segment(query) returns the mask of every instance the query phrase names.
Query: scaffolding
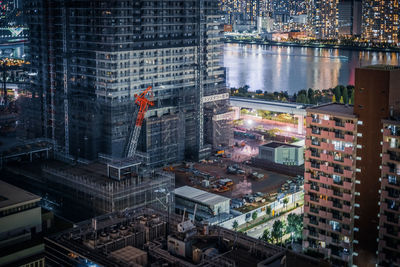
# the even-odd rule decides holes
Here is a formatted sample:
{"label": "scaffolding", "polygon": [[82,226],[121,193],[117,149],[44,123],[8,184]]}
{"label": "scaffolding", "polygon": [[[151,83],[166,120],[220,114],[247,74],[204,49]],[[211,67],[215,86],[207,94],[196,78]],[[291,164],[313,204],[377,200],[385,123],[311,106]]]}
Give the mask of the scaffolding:
{"label": "scaffolding", "polygon": [[30,30],[31,72],[39,74],[32,78],[30,87],[32,108],[28,126],[30,136],[46,136],[55,140],[61,152],[73,157],[95,160],[100,152],[114,158],[121,158],[131,123],[135,113],[134,96],[150,85],[154,93],[154,106],[148,110],[139,139],[138,153],[149,166],[159,166],[179,161],[185,158],[200,159],[208,156],[219,141],[207,136],[206,129],[211,127],[224,133],[225,129],[221,122],[213,123],[212,117],[227,111],[228,101],[215,98],[217,106],[206,112],[210,103],[205,103],[206,98],[226,92],[225,73],[219,62],[222,51],[222,30],[217,0],[210,0],[134,1],[116,1],[100,3],[94,0],[77,1],[55,0],[33,0],[24,2],[27,20]]}
{"label": "scaffolding", "polygon": [[[161,205],[158,200],[166,196],[159,196],[158,191],[163,190],[173,191],[175,180],[174,174],[161,171],[145,171],[139,174],[135,164],[129,165],[123,164],[122,172],[117,165],[97,163],[83,164],[76,166],[72,166],[57,162],[52,162],[45,165],[42,169],[43,175],[42,182],[58,195],[90,210],[92,209],[96,214],[101,214],[123,210],[128,208],[139,207],[145,207],[151,205]],[[108,175],[116,175],[115,170],[120,170],[120,179],[111,179],[106,175],[108,169],[111,173]]]}

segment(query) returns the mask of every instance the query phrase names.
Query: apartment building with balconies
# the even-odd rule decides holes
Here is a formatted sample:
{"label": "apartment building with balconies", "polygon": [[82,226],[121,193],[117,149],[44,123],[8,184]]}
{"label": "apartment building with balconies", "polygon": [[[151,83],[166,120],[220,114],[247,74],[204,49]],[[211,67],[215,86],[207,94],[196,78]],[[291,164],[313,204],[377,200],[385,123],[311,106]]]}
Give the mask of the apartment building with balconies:
{"label": "apartment building with balconies", "polygon": [[307,109],[306,126],[305,179],[304,189],[305,193],[303,247],[307,253],[326,258],[335,266],[352,266],[353,245],[355,177],[356,166],[357,126],[357,119],[353,112],[353,106],[335,103],[331,103]]}
{"label": "apartment building with balconies", "polygon": [[400,120],[382,120],[383,125],[382,162],[382,175],[380,179],[381,183],[380,194],[380,200],[379,204],[380,208],[379,217],[379,231],[378,256],[379,266],[400,266]]}

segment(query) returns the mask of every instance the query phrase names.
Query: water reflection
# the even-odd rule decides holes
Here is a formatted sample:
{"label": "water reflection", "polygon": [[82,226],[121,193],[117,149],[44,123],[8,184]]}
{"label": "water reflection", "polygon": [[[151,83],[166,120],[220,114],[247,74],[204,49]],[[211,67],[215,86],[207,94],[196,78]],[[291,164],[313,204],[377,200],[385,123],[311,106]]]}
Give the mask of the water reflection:
{"label": "water reflection", "polygon": [[387,64],[398,65],[400,61],[400,57],[398,53],[342,50],[333,49],[295,47],[284,47],[255,45],[225,44],[224,49],[224,65],[227,69],[227,85],[230,87],[238,87],[248,84],[253,91],[258,89],[270,91],[287,91],[292,94],[301,89],[312,88],[324,89],[333,87],[339,84],[354,84],[354,76],[356,67],[374,64]]}

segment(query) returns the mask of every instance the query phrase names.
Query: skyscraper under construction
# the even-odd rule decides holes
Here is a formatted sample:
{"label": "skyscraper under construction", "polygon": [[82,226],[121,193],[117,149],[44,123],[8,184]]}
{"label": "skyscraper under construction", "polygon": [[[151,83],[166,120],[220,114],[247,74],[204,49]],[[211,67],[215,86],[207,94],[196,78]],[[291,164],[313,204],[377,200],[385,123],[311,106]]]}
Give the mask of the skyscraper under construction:
{"label": "skyscraper under construction", "polygon": [[228,91],[225,85],[225,70],[219,65],[222,49],[222,32],[217,0],[44,0],[25,1],[25,13],[30,32],[31,73],[35,73],[29,88],[31,92],[28,111],[23,120],[28,137],[46,137],[55,140],[58,150],[67,156],[93,160],[101,153],[117,158],[123,157],[128,135],[137,112],[133,96],[152,85],[154,96],[154,104],[147,113],[139,138],[138,153],[147,164],[154,166],[173,162],[188,158],[201,159],[218,146],[229,145],[229,128]]}

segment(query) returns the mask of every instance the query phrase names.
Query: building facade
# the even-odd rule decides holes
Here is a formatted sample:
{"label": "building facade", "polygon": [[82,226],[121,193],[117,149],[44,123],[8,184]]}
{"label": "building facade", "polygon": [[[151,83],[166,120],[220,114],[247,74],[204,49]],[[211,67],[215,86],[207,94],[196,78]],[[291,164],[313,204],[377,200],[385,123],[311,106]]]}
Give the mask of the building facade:
{"label": "building facade", "polygon": [[347,0],[339,2],[338,6],[339,20],[338,19],[339,25],[339,36],[347,37],[361,34],[362,12],[362,8],[361,1],[357,0]]}
{"label": "building facade", "polygon": [[362,28],[363,38],[368,41],[376,42],[381,43],[386,43],[397,44],[399,41],[399,0],[363,0],[363,23]]}
{"label": "building facade", "polygon": [[332,39],[337,38],[338,34],[338,26],[339,21],[338,12],[338,8],[339,0],[312,0],[309,6],[308,13],[311,32],[313,36],[318,39]]}
{"label": "building facade", "polygon": [[275,163],[289,165],[294,165],[298,166],[304,164],[304,155],[303,157],[304,149],[302,146],[298,146],[279,142],[271,142],[266,144],[259,147],[259,153],[258,158],[268,160]]}
{"label": "building facade", "polygon": [[228,120],[222,119],[215,123],[214,116],[223,116],[228,110],[228,93],[225,83],[225,71],[219,64],[222,44],[221,39],[222,30],[217,0],[169,1],[108,1],[36,0],[26,1],[25,9],[30,30],[31,73],[37,73],[31,81],[29,116],[22,121],[30,131],[28,137],[44,136],[55,140],[60,151],[68,156],[93,159],[100,153],[115,157],[123,157],[123,152],[134,121],[137,108],[134,103],[134,96],[152,85],[155,104],[147,113],[139,140],[138,150],[149,165],[160,165],[189,157],[199,159],[210,153],[212,146],[227,145],[227,139],[214,142],[215,133],[227,131]]}
{"label": "building facade", "polygon": [[354,208],[355,185],[356,143],[357,118],[353,114],[353,107],[340,104],[333,103],[307,109],[306,125],[305,179],[304,188],[305,192],[304,203],[304,219],[303,248],[310,253],[315,253],[329,260],[334,266],[351,266],[353,250]]}
{"label": "building facade", "polygon": [[196,210],[196,218],[202,220],[207,221],[211,224],[215,224],[224,219],[228,219],[230,212],[230,200],[229,198],[218,195],[192,187],[188,186],[184,186],[174,190],[175,202],[175,206],[177,213],[181,214],[185,212],[193,215]]}
{"label": "building facade", "polygon": [[381,183],[380,194],[379,228],[378,259],[379,266],[391,266],[389,264],[400,265],[400,208],[400,121],[394,118],[390,120],[383,120],[383,136],[382,159],[382,175],[380,179]]}
{"label": "building facade", "polygon": [[[398,215],[400,192],[398,188],[398,162],[400,158],[398,139],[398,123],[395,119],[400,110],[400,68],[396,66],[376,65],[356,69],[354,107],[336,104],[330,104],[308,109],[305,174],[305,217],[304,222],[305,232],[303,244],[305,250],[316,252],[331,259],[332,264],[340,265],[333,253],[332,245],[327,248],[327,240],[325,232],[315,230],[315,226],[325,222],[326,210],[333,210],[339,207],[345,209],[343,213],[332,212],[332,216],[339,222],[340,231],[347,234],[342,237],[349,246],[341,243],[344,249],[341,255],[343,262],[357,266],[388,266],[399,259],[399,246],[398,231],[400,227]],[[342,194],[335,189],[338,183],[344,186],[343,203],[335,201]],[[346,156],[342,159],[342,163],[335,163],[336,158],[341,159],[341,152],[336,148],[341,148]],[[328,131],[320,126],[325,124],[333,128],[334,134]],[[328,151],[333,151],[333,157],[325,156]],[[338,143],[337,138],[344,138],[344,143]],[[339,122],[340,113],[346,113]],[[321,167],[323,175],[331,175],[321,177]],[[339,234],[339,241],[343,240]],[[321,112],[324,116],[321,121]]]}
{"label": "building facade", "polygon": [[400,108],[400,68],[392,66],[376,65],[356,69],[355,77],[354,112],[358,119],[357,136],[358,134],[357,149],[357,168],[356,177],[357,183],[356,185],[355,214],[357,218],[355,225],[356,230],[355,237],[356,242],[355,247],[356,256],[355,261],[356,266],[364,266],[376,262],[376,254],[378,247],[379,208],[378,203],[381,197],[379,193],[381,186],[380,180],[382,173],[381,167],[382,161],[381,157],[383,136],[382,131],[382,120],[389,118],[391,113],[396,113]]}
{"label": "building facade", "polygon": [[42,217],[41,208],[39,205],[40,197],[4,182],[0,180],[0,266],[38,266],[45,267],[44,248],[44,244],[40,235],[42,231]]}

